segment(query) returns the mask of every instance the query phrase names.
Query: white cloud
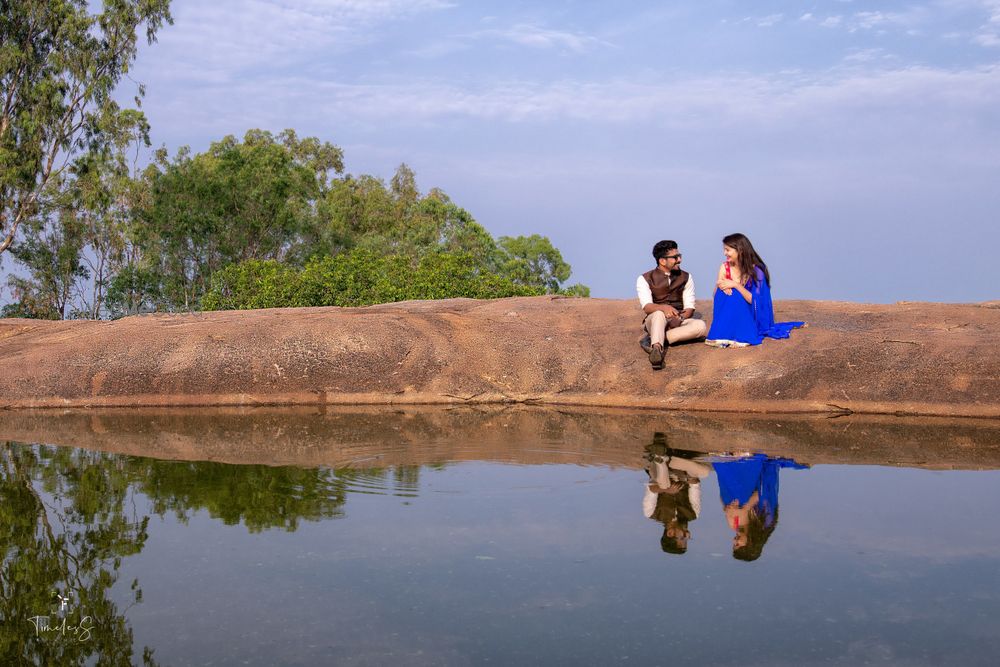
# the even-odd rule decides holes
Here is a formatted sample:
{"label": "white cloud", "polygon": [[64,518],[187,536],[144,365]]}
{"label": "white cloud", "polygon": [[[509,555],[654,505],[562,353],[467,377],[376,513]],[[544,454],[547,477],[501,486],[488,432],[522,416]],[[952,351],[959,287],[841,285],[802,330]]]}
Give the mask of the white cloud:
{"label": "white cloud", "polygon": [[857,26],[863,29],[871,29],[877,26],[895,21],[893,16],[879,11],[866,11],[856,13],[853,18]]}
{"label": "white cloud", "polygon": [[986,22],[980,27],[972,39],[973,42],[985,47],[992,48],[1000,46],[1000,0],[984,0],[981,5],[986,12],[987,16]]}
{"label": "white cloud", "polygon": [[420,13],[453,7],[454,3],[443,0],[273,0],[268,4],[274,4],[295,9],[319,16],[329,17],[338,21],[359,24],[368,24],[375,22],[397,20]]}
{"label": "white cloud", "polygon": [[[841,128],[846,117],[854,124],[866,118],[877,125],[887,118],[911,119],[918,108],[924,123],[931,117],[949,124],[960,118],[989,117],[995,108],[1000,108],[1000,66],[960,70],[911,67],[864,72],[856,69],[858,62],[847,62],[845,67],[819,76],[795,73],[754,76],[735,74],[670,81],[619,81],[596,83],[565,80],[549,84],[517,81],[470,87],[441,82],[362,84],[287,77],[215,87],[196,104],[178,102],[179,108],[186,108],[185,121],[202,112],[205,122],[238,127],[257,126],[279,128],[323,119],[324,124],[342,125],[354,123],[435,124],[463,118],[512,123],[547,123],[569,120],[606,124],[646,123],[667,128],[781,127],[785,123],[826,123]],[[858,52],[856,61],[878,58],[878,52]]]}
{"label": "white cloud", "polygon": [[[913,6],[902,12],[860,11],[848,16],[838,15],[831,15],[818,22],[820,26],[831,28],[843,28],[850,32],[865,31],[872,31],[881,34],[890,28],[900,28],[906,30],[913,30],[920,26],[933,22],[932,15],[928,8],[920,6]],[[810,20],[814,19],[812,14],[808,14]]]}
{"label": "white cloud", "polygon": [[882,60],[892,59],[892,56],[886,53],[885,50],[878,48],[860,49],[852,51],[843,59],[845,63],[869,63]]}
{"label": "white cloud", "polygon": [[756,25],[760,27],[769,27],[773,26],[782,21],[783,17],[783,14],[779,13],[777,14],[773,14],[757,19]]}
{"label": "white cloud", "polygon": [[429,58],[439,57],[470,49],[476,40],[498,40],[536,49],[562,50],[577,53],[582,53],[596,46],[613,46],[613,45],[590,35],[546,28],[533,24],[522,23],[503,29],[497,28],[477,31],[469,34],[453,36],[411,51],[412,55]]}
{"label": "white cloud", "polygon": [[799,20],[802,21],[809,21],[813,20],[813,14],[811,13],[806,13],[801,16]]}
{"label": "white cloud", "polygon": [[609,45],[608,43],[589,35],[545,28],[534,24],[518,24],[506,29],[501,29],[482,31],[474,36],[490,36],[513,42],[522,45],[537,48],[559,48],[579,53],[598,45]]}
{"label": "white cloud", "polygon": [[467,50],[471,48],[470,43],[457,38],[453,38],[430,43],[416,49],[410,50],[407,54],[422,58],[437,58],[447,56]]}
{"label": "white cloud", "polygon": [[989,23],[1000,25],[1000,0],[986,0],[982,3],[989,14]]}
{"label": "white cloud", "polygon": [[406,19],[420,13],[444,9],[452,5],[442,0],[215,0],[204,2],[188,0],[173,3],[175,25],[160,32],[156,47],[158,60],[169,63],[173,78],[192,77],[198,81],[213,82],[230,77],[243,69],[278,66],[311,57],[322,51],[343,51],[370,41],[379,24]]}

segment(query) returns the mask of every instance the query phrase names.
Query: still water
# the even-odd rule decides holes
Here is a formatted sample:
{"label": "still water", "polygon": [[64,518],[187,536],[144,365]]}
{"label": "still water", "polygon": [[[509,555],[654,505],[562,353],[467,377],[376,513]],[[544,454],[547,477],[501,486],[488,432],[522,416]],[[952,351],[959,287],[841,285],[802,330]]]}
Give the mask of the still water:
{"label": "still water", "polygon": [[[112,421],[123,437],[114,440],[105,424],[63,422],[45,430],[49,441],[25,438],[25,424],[8,426],[23,437],[3,443],[0,472],[0,542],[3,546],[1,664],[299,665],[634,664],[766,665],[783,664],[995,664],[1000,652],[1000,475],[995,467],[996,430],[941,428],[961,440],[939,448],[946,457],[927,453],[923,436],[899,435],[892,424],[841,424],[689,422],[658,425],[588,416],[582,418],[506,416],[457,416],[467,430],[448,433],[437,417],[373,414],[341,424],[330,446],[330,417],[228,415],[179,426],[177,421]],[[328,465],[269,465],[175,459],[193,442],[217,457],[230,446],[245,459],[273,458],[275,441],[287,455]],[[845,451],[870,451],[831,460],[822,444],[834,428]],[[400,419],[410,419],[409,440],[400,445]],[[204,425],[227,420],[231,425],[212,435]],[[741,447],[772,440],[776,451]]]}

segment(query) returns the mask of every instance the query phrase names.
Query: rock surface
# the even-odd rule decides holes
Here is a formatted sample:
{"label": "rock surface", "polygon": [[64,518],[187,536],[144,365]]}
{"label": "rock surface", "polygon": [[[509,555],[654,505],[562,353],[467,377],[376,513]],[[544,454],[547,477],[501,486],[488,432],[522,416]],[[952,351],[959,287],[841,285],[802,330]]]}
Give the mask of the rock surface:
{"label": "rock surface", "polygon": [[[317,308],[137,316],[111,322],[0,320],[0,408],[329,404],[526,403],[751,412],[815,412],[1000,417],[1000,303],[882,305],[786,300],[775,305],[779,320],[805,320],[809,324],[784,341],[769,340],[753,348],[718,350],[696,342],[670,348],[663,371],[653,371],[638,344],[642,317],[634,300],[537,297],[481,301],[466,299],[390,304],[357,309]],[[710,321],[710,303],[698,303]]]}

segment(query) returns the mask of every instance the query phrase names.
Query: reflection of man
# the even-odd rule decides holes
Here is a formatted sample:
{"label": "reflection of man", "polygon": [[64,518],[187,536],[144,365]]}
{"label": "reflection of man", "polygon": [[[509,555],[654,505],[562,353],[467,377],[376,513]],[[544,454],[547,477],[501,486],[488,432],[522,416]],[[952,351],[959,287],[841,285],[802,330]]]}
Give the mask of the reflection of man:
{"label": "reflection of man", "polygon": [[652,443],[646,447],[647,472],[649,479],[643,499],[643,511],[645,516],[663,523],[664,530],[661,540],[661,547],[666,553],[682,554],[686,552],[690,533],[688,524],[699,516],[701,505],[701,490],[700,481],[711,472],[711,467],[691,459],[698,453],[673,450],[667,445],[664,434],[656,432]]}
{"label": "reflection of man", "polygon": [[658,266],[637,278],[636,285],[640,306],[645,314],[644,325],[650,336],[649,360],[654,369],[662,369],[667,345],[705,336],[707,328],[703,320],[695,317],[695,301],[694,282],[690,274],[680,268],[682,256],[675,241],[663,240],[655,244],[652,252]]}

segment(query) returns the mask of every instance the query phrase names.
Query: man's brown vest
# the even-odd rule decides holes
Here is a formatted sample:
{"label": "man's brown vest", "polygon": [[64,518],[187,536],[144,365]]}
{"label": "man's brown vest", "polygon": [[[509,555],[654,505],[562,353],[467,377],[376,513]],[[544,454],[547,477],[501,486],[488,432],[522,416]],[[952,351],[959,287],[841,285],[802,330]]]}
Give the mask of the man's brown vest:
{"label": "man's brown vest", "polygon": [[668,304],[679,311],[683,309],[683,290],[689,279],[689,274],[682,270],[671,271],[669,281],[667,274],[655,267],[654,269],[643,274],[643,276],[650,288],[654,304]]}

